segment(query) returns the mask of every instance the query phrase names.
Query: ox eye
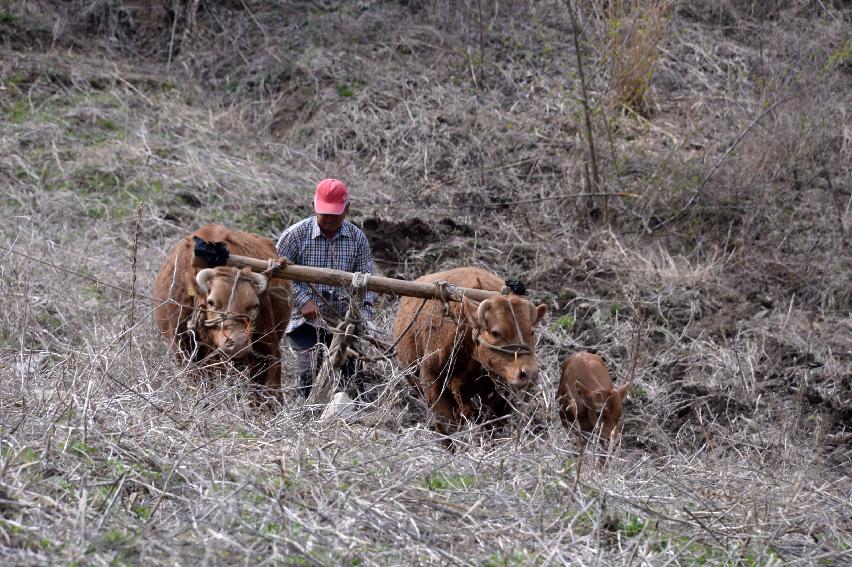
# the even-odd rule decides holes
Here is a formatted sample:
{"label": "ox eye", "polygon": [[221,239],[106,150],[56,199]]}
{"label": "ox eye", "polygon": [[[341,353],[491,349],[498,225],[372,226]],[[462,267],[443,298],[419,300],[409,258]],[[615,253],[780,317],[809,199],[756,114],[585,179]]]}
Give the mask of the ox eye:
{"label": "ox eye", "polygon": [[214,302],[213,300],[209,300],[208,299],[207,304],[209,307],[213,307],[214,306]]}
{"label": "ox eye", "polygon": [[489,333],[496,339],[500,339],[502,335],[501,335],[500,331],[496,330],[493,330]]}

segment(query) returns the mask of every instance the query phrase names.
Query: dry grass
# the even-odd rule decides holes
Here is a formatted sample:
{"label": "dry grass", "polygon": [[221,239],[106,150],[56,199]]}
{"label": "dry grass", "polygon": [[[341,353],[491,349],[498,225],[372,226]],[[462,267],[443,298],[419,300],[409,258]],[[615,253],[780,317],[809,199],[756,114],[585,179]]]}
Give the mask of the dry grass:
{"label": "dry grass", "polygon": [[646,98],[661,56],[661,48],[664,44],[667,36],[673,3],[669,0],[620,0],[615,2],[606,3],[603,24],[607,30],[607,54],[610,60],[609,73],[610,95],[610,105],[617,111],[625,110],[635,113],[647,114],[648,108]]}
{"label": "dry grass", "polygon": [[[709,392],[687,399],[665,386],[646,363],[640,370],[627,424],[626,446],[604,462],[586,454],[576,494],[572,493],[579,460],[571,439],[551,417],[552,382],[535,395],[504,439],[461,434],[462,451],[447,453],[422,425],[412,425],[399,395],[383,396],[352,423],[321,424],[308,418],[290,394],[283,408],[262,411],[252,404],[238,376],[203,385],[173,367],[150,332],[133,331],[134,350],[121,336],[122,312],[102,333],[106,344],[87,343],[73,350],[6,350],[3,386],[3,553],[17,565],[73,562],[167,564],[178,562],[319,564],[472,563],[579,563],[599,559],[607,563],[695,564],[738,561],[771,564],[848,559],[849,478],[822,461],[820,432],[803,439],[795,412],[779,419],[762,411],[742,411],[741,401],[729,400],[734,418],[711,389],[737,368],[732,350],[712,343],[696,343],[693,355],[680,362],[705,383]],[[549,377],[556,372],[558,335],[544,333],[542,355]],[[401,391],[398,370],[388,363],[377,363],[393,393]],[[536,413],[545,420],[537,436],[520,426]],[[614,336],[630,333],[628,322],[609,325]],[[757,359],[747,346],[740,355],[751,363]],[[673,353],[657,357],[660,364],[676,358]],[[698,417],[683,419],[683,407]]]}
{"label": "dry grass", "polygon": [[[572,96],[569,25],[561,2],[524,4],[428,2],[419,7],[373,3],[270,3],[211,2],[192,15],[184,2],[176,25],[128,36],[119,2],[89,3],[84,21],[55,3],[12,3],[0,10],[0,185],[0,245],[81,273],[75,276],[0,248],[0,558],[13,565],[194,564],[551,564],[746,565],[845,564],[852,561],[850,298],[848,80],[842,25],[851,16],[835,2],[814,10],[794,1],[767,15],[753,3],[719,1],[677,6],[651,88],[651,118],[618,116],[598,125],[608,185],[640,196],[614,200],[610,224],[600,222],[595,202],[567,197],[583,191],[579,104]],[[492,438],[474,430],[459,435],[459,452],[445,452],[404,383],[404,369],[375,354],[363,373],[375,390],[352,422],[318,423],[291,390],[292,356],[284,355],[285,401],[281,407],[259,407],[237,372],[204,379],[174,365],[150,323],[150,305],[105,284],[146,291],[169,245],[193,227],[214,220],[271,236],[308,212],[311,184],[327,173],[352,181],[356,221],[376,216],[372,236],[382,271],[406,276],[471,263],[525,279],[552,311],[538,336],[544,383],[519,406],[513,426]],[[556,419],[552,400],[558,366],[569,352],[594,348],[611,365],[617,384],[626,379],[638,311],[645,319],[622,445],[605,460],[578,450]],[[808,89],[760,121],[722,163],[684,214],[654,231],[653,227],[686,205],[704,175],[762,110],[800,88]],[[594,100],[605,100],[607,58],[592,51]],[[144,202],[136,274],[132,269],[137,205]],[[389,297],[380,310],[379,328],[388,330],[395,306]]]}

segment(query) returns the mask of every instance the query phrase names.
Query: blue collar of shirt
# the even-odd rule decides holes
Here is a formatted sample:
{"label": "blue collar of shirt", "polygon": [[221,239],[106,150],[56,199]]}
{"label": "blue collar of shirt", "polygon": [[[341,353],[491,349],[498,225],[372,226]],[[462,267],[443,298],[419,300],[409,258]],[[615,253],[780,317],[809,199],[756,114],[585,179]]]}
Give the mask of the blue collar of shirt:
{"label": "blue collar of shirt", "polygon": [[[334,235],[331,240],[335,240],[339,237],[351,237],[351,230],[349,221],[344,221],[342,225]],[[311,238],[315,239],[323,236],[322,232],[318,224],[315,215],[313,218],[313,224],[311,234]]]}

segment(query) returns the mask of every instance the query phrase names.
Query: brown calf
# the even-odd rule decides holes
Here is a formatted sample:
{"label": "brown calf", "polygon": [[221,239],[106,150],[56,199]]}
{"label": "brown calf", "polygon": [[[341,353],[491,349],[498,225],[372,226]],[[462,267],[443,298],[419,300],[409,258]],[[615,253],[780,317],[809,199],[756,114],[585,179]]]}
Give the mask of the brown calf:
{"label": "brown calf", "polygon": [[616,439],[621,432],[622,403],[628,392],[629,384],[625,384],[618,388],[614,388],[609,372],[600,356],[586,352],[578,352],[567,359],[562,365],[561,378],[556,397],[560,410],[560,415],[563,425],[569,429],[574,428],[584,445],[587,437],[598,427],[601,437],[608,441]]}

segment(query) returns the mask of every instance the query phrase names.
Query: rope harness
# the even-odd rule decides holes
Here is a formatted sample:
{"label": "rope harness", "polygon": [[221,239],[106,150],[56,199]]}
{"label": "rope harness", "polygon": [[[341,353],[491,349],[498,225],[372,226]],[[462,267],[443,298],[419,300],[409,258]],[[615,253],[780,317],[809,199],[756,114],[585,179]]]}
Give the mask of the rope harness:
{"label": "rope harness", "polygon": [[[194,306],[194,310],[188,323],[188,329],[193,331],[200,326],[210,329],[220,325],[226,340],[230,340],[230,336],[225,328],[226,321],[235,321],[242,322],[245,327],[246,334],[252,335],[254,331],[253,326],[256,319],[256,315],[252,316],[233,313],[231,308],[235,294],[239,281],[252,281],[244,276],[237,270],[230,292],[228,303],[224,312],[208,308],[205,304],[200,301]],[[218,315],[212,318],[207,318],[210,313]]]}
{"label": "rope harness", "polygon": [[254,322],[255,318],[247,315],[241,315],[228,312],[223,313],[210,310],[205,310],[208,314],[209,312],[220,313],[218,317],[211,319],[205,319],[202,324],[208,328],[214,327],[220,323],[224,328],[224,322],[231,320],[243,322],[248,332]]}
{"label": "rope harness", "polygon": [[[473,338],[479,343],[491,350],[505,354],[513,355],[516,361],[520,355],[528,355],[533,354],[534,349],[527,344],[525,342],[510,299],[507,297],[507,301],[515,332],[518,342],[506,345],[496,345],[485,340],[482,336],[478,327],[473,330]],[[504,287],[501,291],[501,295],[505,296],[511,294],[511,289]]]}

